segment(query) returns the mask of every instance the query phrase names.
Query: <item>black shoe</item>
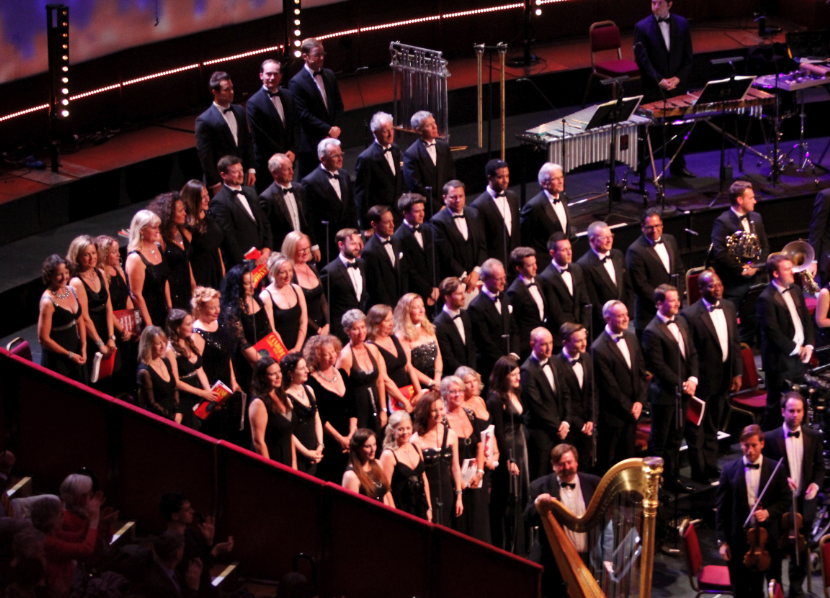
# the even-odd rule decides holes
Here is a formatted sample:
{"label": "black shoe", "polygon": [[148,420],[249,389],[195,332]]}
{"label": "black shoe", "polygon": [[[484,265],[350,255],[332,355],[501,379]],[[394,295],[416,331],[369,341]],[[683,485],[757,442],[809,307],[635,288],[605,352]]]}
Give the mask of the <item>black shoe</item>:
{"label": "black shoe", "polygon": [[686,178],[696,178],[696,175],[687,169],[688,168],[682,167],[684,168],[671,168],[670,173],[674,176]]}

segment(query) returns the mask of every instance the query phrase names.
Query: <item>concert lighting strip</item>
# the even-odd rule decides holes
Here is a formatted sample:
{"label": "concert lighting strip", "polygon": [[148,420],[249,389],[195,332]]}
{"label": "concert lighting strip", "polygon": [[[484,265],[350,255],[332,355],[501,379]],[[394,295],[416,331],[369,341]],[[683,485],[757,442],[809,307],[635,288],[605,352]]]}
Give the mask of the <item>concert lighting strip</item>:
{"label": "concert lighting strip", "polygon": [[[316,36],[319,41],[358,33],[375,31],[423,23],[516,9],[524,7],[523,2],[503,5],[412,19],[371,26],[357,28]],[[230,56],[210,60],[156,73],[71,96],[69,100],[73,101],[117,89],[130,85],[206,66],[275,51],[282,49],[282,45],[264,48]],[[49,108],[49,104],[43,104],[0,117],[0,122]],[[572,0],[535,0],[536,6],[564,2]]]}

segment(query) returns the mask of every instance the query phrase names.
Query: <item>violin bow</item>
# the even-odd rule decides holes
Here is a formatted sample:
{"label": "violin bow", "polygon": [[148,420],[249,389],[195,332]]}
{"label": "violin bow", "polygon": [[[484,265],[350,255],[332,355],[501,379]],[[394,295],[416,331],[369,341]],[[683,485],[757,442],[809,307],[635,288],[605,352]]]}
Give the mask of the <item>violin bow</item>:
{"label": "violin bow", "polygon": [[759,496],[757,497],[756,501],[749,514],[743,526],[745,529],[749,526],[750,522],[756,511],[760,505],[765,493],[769,487],[783,461],[783,457],[778,460],[778,461],[776,466],[767,482]]}

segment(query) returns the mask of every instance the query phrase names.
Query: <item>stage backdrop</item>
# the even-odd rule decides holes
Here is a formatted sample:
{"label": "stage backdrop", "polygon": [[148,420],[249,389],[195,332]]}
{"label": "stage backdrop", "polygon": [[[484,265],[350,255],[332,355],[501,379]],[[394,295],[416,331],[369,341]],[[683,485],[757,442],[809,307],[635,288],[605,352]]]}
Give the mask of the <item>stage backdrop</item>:
{"label": "stage backdrop", "polygon": [[[128,48],[144,45],[205,30],[241,23],[282,13],[282,0],[62,0],[70,9],[70,44],[71,62],[75,64]],[[1,83],[43,72],[48,69],[46,46],[46,5],[59,0],[0,0],[0,75]],[[303,0],[302,7],[307,8],[338,2],[343,0]]]}

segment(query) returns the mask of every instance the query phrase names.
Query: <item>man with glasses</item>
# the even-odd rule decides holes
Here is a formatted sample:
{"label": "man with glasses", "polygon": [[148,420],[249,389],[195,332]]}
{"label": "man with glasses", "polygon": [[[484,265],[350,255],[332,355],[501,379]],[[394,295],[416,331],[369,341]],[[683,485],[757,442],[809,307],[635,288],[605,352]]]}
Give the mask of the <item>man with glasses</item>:
{"label": "man with glasses", "polygon": [[538,181],[543,190],[522,207],[520,219],[522,236],[525,245],[532,247],[536,250],[538,268],[540,272],[547,268],[551,261],[547,245],[549,239],[555,233],[563,233],[566,239],[570,237],[570,215],[568,207],[569,198],[564,192],[564,172],[560,165],[549,162],[543,164],[538,174]]}

